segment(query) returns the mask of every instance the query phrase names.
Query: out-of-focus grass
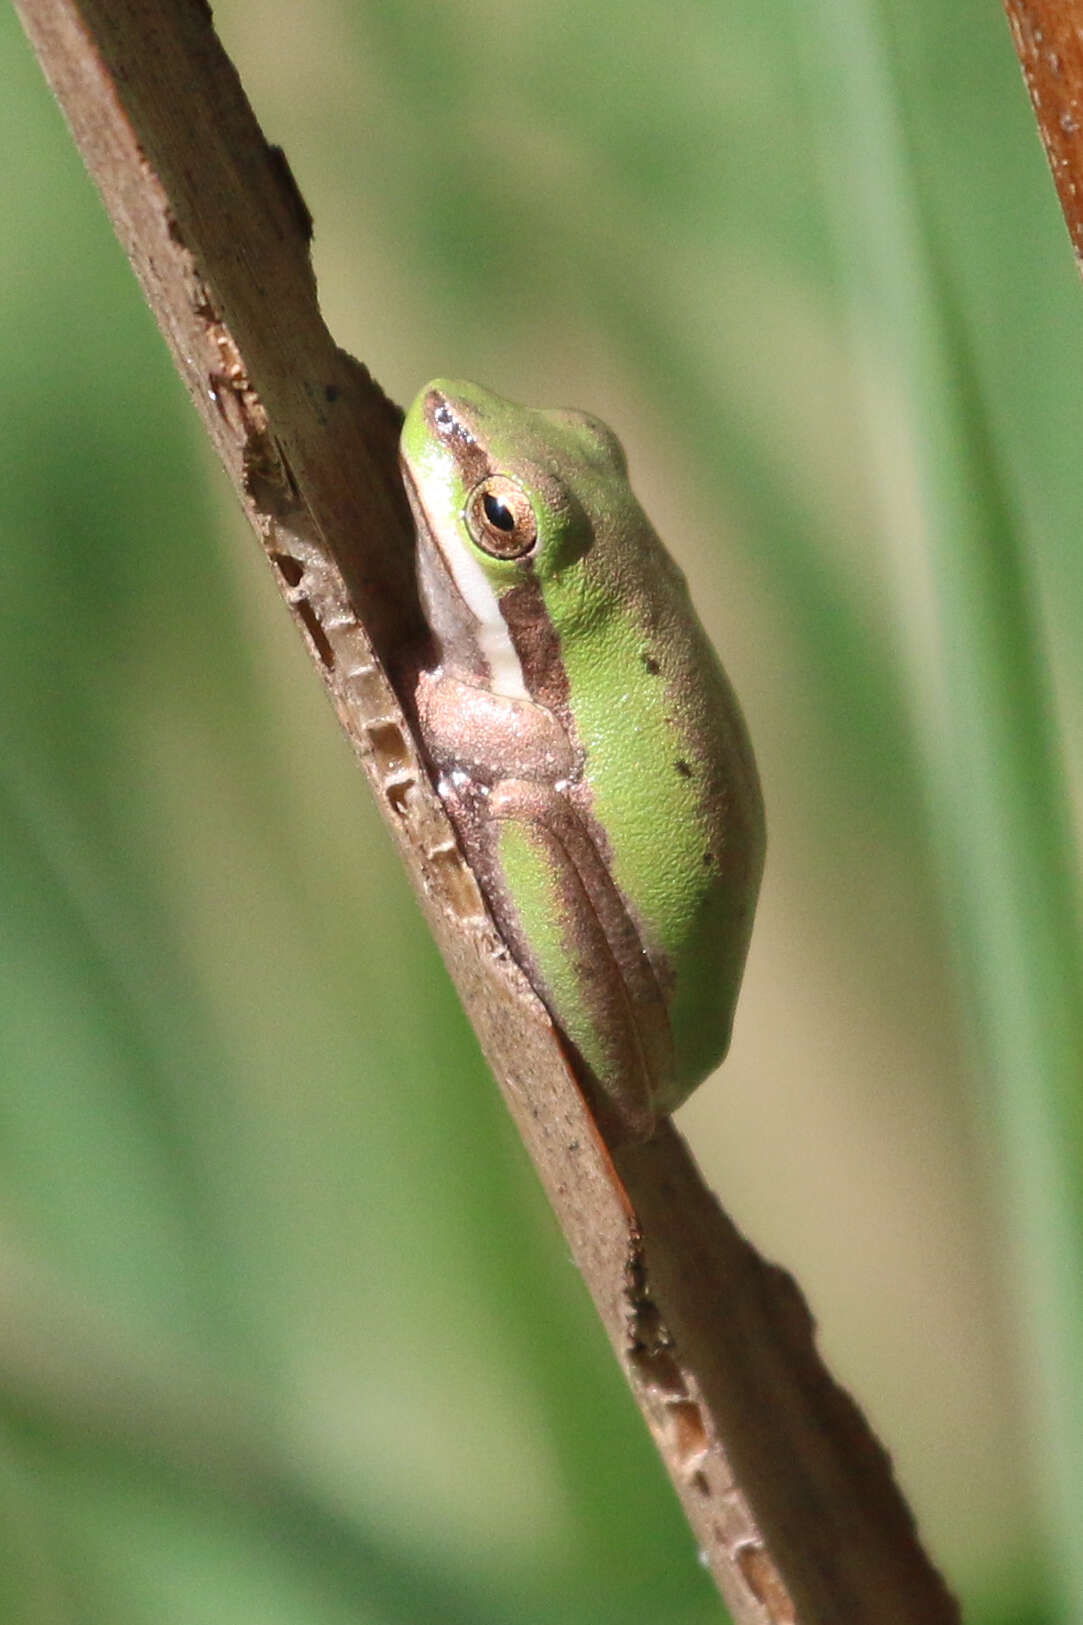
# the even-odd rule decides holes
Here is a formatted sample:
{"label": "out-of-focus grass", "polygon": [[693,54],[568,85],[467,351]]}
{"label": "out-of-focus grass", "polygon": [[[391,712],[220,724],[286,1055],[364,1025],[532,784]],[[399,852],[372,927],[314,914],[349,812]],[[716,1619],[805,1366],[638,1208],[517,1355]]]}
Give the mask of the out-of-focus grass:
{"label": "out-of-focus grass", "polygon": [[[1074,864],[1060,761],[1079,782],[1083,303],[1002,18],[979,3],[825,7],[529,3],[229,4],[215,12],[270,137],[283,143],[316,218],[316,264],[331,326],[401,400],[432,374],[473,375],[515,397],[593,408],[626,438],[637,486],[687,571],[746,707],[763,770],[772,833],[768,877],[732,1059],[683,1114],[686,1128],[738,1222],[804,1280],[831,1359],[882,1428],[930,1542],[979,1620],[1073,1620],[1083,1608],[1069,1547],[1079,1478],[1079,1029]],[[190,410],[28,51],[5,13],[3,134],[0,740],[0,1618],[326,1625],[342,1620],[714,1620],[720,1612],[304,656],[200,442]]]}

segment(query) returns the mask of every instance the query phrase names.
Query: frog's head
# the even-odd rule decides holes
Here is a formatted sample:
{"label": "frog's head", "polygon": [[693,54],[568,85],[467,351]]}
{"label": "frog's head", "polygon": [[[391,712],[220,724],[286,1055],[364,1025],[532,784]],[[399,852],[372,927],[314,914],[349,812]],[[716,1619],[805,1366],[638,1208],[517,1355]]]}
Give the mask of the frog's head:
{"label": "frog's head", "polygon": [[406,416],[401,441],[401,461],[418,531],[420,585],[428,618],[443,647],[464,650],[466,640],[494,643],[502,637],[508,613],[528,599],[543,607],[549,588],[560,582],[562,602],[573,605],[583,597],[578,581],[590,573],[589,561],[640,512],[628,487],[625,454],[613,433],[596,419],[580,411],[526,409],[470,382],[435,380],[421,391]]}
{"label": "frog's head", "polygon": [[498,589],[527,573],[543,575],[566,566],[591,545],[598,518],[609,518],[628,496],[626,463],[620,443],[606,426],[582,411],[526,409],[472,383],[437,380],[422,390],[407,414],[401,441],[402,461],[415,506],[445,552],[457,545],[470,552]]}

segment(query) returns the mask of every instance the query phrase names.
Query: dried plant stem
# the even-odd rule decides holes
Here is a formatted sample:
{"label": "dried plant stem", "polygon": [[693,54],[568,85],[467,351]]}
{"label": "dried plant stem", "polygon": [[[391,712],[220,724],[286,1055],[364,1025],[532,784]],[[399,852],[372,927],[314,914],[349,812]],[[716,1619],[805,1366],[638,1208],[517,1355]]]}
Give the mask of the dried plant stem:
{"label": "dried plant stem", "polygon": [[1077,260],[1083,264],[1083,7],[1078,0],[1004,0],[1008,19]]}
{"label": "dried plant stem", "polygon": [[583,1102],[544,1012],[497,938],[425,772],[388,672],[418,631],[409,523],[395,467],[398,415],[360,366],[336,348],[320,317],[308,251],[309,219],[281,154],[267,146],[201,0],[18,0],[21,16],[189,389],[266,552],[402,851],[430,922],[719,1586],[739,1625],[951,1625],[958,1611],[918,1542],[886,1456],[816,1353],[809,1314],[791,1278],[762,1261],[722,1213],[671,1124],[646,1145],[611,1154]]}

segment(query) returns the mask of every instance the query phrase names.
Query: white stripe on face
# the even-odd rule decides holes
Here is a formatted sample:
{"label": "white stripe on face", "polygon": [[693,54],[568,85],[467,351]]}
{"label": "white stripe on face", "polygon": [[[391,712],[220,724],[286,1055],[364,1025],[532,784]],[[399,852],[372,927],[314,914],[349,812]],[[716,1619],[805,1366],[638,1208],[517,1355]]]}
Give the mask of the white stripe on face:
{"label": "white stripe on face", "polygon": [[491,691],[507,699],[530,700],[521,664],[500,609],[497,596],[482,566],[473,554],[461,531],[462,516],[454,502],[450,487],[456,482],[439,480],[425,490],[425,503],[430,523],[430,531],[458,591],[475,619],[478,645],[489,671]]}

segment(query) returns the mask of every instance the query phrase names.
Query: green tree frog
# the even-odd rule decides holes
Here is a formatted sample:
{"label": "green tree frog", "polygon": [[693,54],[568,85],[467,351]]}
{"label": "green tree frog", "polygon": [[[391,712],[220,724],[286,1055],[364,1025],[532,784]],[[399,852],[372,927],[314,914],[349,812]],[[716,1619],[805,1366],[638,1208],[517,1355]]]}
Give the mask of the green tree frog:
{"label": "green tree frog", "polygon": [[432,662],[417,677],[416,714],[442,796],[504,940],[553,1017],[596,1114],[614,1140],[644,1139],[715,1068],[727,1051],[762,869],[764,842],[762,799],[753,755],[736,699],[692,606],[685,582],[632,494],[622,447],[607,426],[580,411],[524,409],[472,383],[436,380],[423,389],[406,415],[401,462],[417,529],[419,590],[433,641]]}

